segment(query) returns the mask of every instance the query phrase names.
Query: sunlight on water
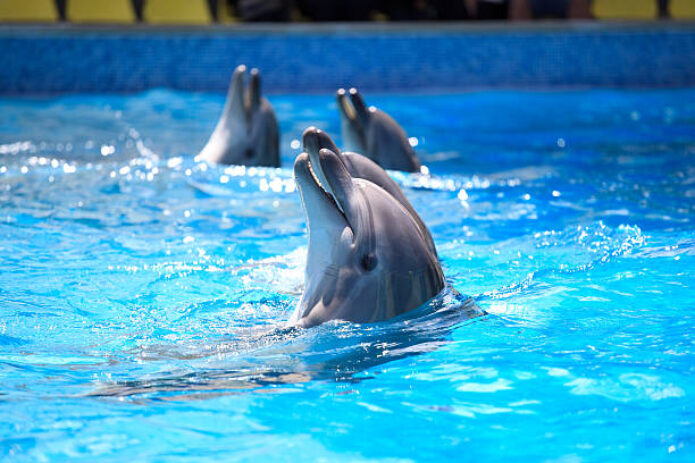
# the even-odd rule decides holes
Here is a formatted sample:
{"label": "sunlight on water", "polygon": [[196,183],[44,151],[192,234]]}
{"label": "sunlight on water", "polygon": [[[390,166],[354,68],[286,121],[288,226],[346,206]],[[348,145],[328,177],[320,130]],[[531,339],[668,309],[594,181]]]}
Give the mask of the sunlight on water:
{"label": "sunlight on water", "polygon": [[155,91],[133,96],[85,96],[0,100],[0,387],[0,455],[19,461],[176,458],[184,454],[211,461],[234,459],[311,460],[481,460],[576,461],[691,460],[694,453],[695,295],[695,232],[695,90],[662,91],[500,92],[451,95],[369,96],[402,123],[427,168],[418,174],[391,173],[431,229],[450,286],[428,304],[395,320],[364,326],[335,321],[307,331],[285,326],[302,293],[307,241],[304,219],[291,168],[302,129],[314,124],[340,140],[337,111],[331,96],[273,96],[282,130],[280,169],[208,165],[195,159],[223,106],[222,96]]}

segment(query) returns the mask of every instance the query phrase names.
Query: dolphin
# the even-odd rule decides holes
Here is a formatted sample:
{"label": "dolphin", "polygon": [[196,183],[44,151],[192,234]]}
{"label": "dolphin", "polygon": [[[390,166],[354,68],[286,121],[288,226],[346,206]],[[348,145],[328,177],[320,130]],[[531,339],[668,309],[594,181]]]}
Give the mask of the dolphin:
{"label": "dolphin", "polygon": [[444,276],[436,255],[431,252],[421,227],[407,208],[384,189],[369,180],[353,177],[337,154],[327,149],[320,149],[317,163],[306,153],[300,153],[294,164],[295,181],[300,193],[309,231],[309,242],[303,295],[289,323],[306,328],[331,320],[343,320],[359,323],[383,321],[417,308],[438,294],[445,286]]}
{"label": "dolphin", "polygon": [[[397,184],[378,164],[366,157],[357,153],[341,151],[326,132],[312,126],[304,131],[302,137],[303,149],[309,156],[312,163],[318,165],[319,161],[319,150],[327,149],[338,155],[352,177],[365,179],[384,189],[403,205],[420,227],[429,248],[432,253],[437,257],[437,251],[429,230]],[[321,171],[315,172],[323,186],[327,184],[326,178],[322,178]]]}
{"label": "dolphin", "polygon": [[280,167],[279,150],[279,130],[277,120],[272,106],[261,94],[260,72],[255,68],[251,70],[250,82],[245,92],[244,81],[247,66],[239,65],[233,73],[224,109],[215,129],[199,156],[206,161],[223,164],[235,164],[257,166]]}
{"label": "dolphin", "polygon": [[407,135],[398,123],[390,116],[384,112],[374,107],[367,107],[360,93],[354,88],[349,89],[349,99],[346,90],[342,88],[337,91],[336,95],[341,121],[341,126],[344,148],[348,151],[356,151],[368,157],[385,169],[389,169],[413,172],[420,172],[421,164],[409,142]]}

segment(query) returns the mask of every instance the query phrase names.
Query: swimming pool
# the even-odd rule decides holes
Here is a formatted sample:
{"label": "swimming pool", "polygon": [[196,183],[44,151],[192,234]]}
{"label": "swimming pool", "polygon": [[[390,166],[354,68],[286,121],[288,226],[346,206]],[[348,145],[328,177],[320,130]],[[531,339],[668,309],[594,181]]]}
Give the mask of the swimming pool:
{"label": "swimming pool", "polygon": [[369,101],[399,118],[432,176],[393,174],[432,232],[449,283],[488,313],[473,320],[463,316],[468,301],[449,290],[414,317],[366,326],[334,323],[302,332],[275,329],[288,318],[301,293],[307,236],[290,166],[299,149],[300,130],[314,124],[340,139],[337,113],[332,96],[270,95],[281,123],[283,169],[212,167],[192,160],[213,128],[223,102],[223,95],[155,90],[128,96],[107,94],[0,99],[0,453],[11,461],[178,460],[378,460],[575,461],[692,460],[694,454],[695,282],[695,89],[668,90],[488,91],[448,94],[367,94]]}

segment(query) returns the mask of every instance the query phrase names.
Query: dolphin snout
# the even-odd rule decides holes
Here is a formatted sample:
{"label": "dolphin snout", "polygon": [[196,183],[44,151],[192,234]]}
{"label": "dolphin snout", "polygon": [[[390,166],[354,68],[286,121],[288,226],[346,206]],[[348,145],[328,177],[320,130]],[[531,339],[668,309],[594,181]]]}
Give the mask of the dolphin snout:
{"label": "dolphin snout", "polygon": [[302,135],[302,143],[304,151],[308,153],[314,152],[318,153],[319,149],[319,137],[320,129],[313,126],[311,126],[304,131]]}
{"label": "dolphin snout", "polygon": [[[308,152],[310,155],[318,155],[319,150],[324,148],[332,151],[340,157],[341,151],[327,133],[313,126],[312,126],[303,131],[302,140],[304,151]],[[315,161],[318,162],[318,156]]]}
{"label": "dolphin snout", "polygon": [[350,205],[350,198],[353,193],[353,184],[351,175],[338,155],[332,151],[324,148],[319,151],[319,167],[313,171],[321,171],[322,175],[326,180],[324,187],[335,199],[338,206],[346,215],[349,218],[351,208]]}
{"label": "dolphin snout", "polygon": [[344,88],[340,88],[336,93],[337,102],[341,115],[346,118],[350,121],[355,121],[356,115],[353,105],[347,97],[347,93]]}
{"label": "dolphin snout", "polygon": [[294,173],[295,181],[299,184],[303,184],[307,181],[313,181],[313,176],[309,164],[309,155],[305,152],[301,152],[297,157],[294,163]]}

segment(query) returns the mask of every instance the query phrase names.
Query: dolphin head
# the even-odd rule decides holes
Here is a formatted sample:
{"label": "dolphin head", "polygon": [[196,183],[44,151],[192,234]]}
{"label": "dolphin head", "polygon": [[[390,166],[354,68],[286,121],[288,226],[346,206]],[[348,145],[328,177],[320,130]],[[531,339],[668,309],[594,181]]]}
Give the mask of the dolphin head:
{"label": "dolphin head", "polygon": [[344,147],[347,151],[356,151],[366,156],[384,168],[413,172],[420,172],[421,164],[410,144],[407,135],[400,125],[390,116],[384,112],[374,107],[367,107],[361,95],[354,87],[347,92],[343,89],[339,89],[336,94],[341,120],[341,125]]}
{"label": "dolphin head", "polygon": [[279,166],[279,129],[273,108],[261,92],[260,72],[256,69],[251,69],[249,86],[245,86],[246,66],[240,65],[234,71],[229,88],[226,102],[221,116],[213,133],[200,154],[201,158],[211,162],[226,164],[236,164],[260,166]]}
{"label": "dolphin head", "polygon": [[295,161],[294,172],[307,220],[309,240],[304,293],[291,321],[303,327],[314,326],[329,320],[345,320],[355,322],[369,322],[385,320],[418,307],[439,293],[444,286],[443,274],[436,257],[430,250],[417,222],[406,208],[388,192],[368,180],[352,177],[340,157],[333,151],[323,148],[316,157],[302,152]]}
{"label": "dolphin head", "polygon": [[[394,180],[377,164],[368,158],[357,153],[349,152],[341,152],[327,133],[313,126],[304,131],[302,137],[303,149],[309,156],[311,162],[315,165],[319,165],[319,153],[321,149],[327,149],[338,155],[338,157],[345,166],[353,178],[361,178],[369,181],[382,188],[402,204],[409,212],[420,228],[430,249],[436,257],[437,253],[436,247],[428,229],[422,220]],[[321,170],[317,168],[314,172],[322,185],[328,185]]]}

